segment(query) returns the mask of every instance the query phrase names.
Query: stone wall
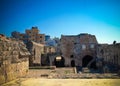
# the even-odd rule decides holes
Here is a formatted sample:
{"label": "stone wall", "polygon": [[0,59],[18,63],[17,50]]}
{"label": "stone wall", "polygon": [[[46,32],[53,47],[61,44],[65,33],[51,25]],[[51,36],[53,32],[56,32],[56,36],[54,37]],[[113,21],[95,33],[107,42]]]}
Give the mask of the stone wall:
{"label": "stone wall", "polygon": [[52,59],[55,58],[55,57],[58,52],[56,52],[56,47],[52,46],[44,46],[44,54],[42,54],[41,59],[42,66],[48,66],[48,65],[52,66],[53,64],[51,63],[55,60]]}
{"label": "stone wall", "polygon": [[62,35],[61,38],[61,47],[62,57],[64,57],[65,61],[65,66],[71,66],[71,61],[75,61],[75,66],[82,66],[82,61],[83,57],[85,57],[87,55],[92,56],[94,59],[96,56],[96,48],[97,44],[98,44],[95,36],[90,34],[82,34],[78,35],[67,35],[69,36],[65,35]]}
{"label": "stone wall", "polygon": [[1,65],[0,70],[0,84],[13,80],[19,77],[22,77],[26,75],[29,69],[28,63],[30,62],[26,61],[25,61],[17,63],[13,63],[11,64],[7,62],[9,61],[4,61],[3,65]]}
{"label": "stone wall", "polygon": [[55,53],[56,52],[56,48],[53,46],[44,46],[44,53],[47,54]]}
{"label": "stone wall", "polygon": [[55,63],[56,56],[57,57],[61,55],[58,53],[48,53],[46,54],[42,54],[41,62],[42,66],[56,66]]}
{"label": "stone wall", "polygon": [[105,44],[99,44],[97,48],[98,48],[97,51],[97,57],[99,58],[103,58],[104,60],[104,62],[113,64],[118,65],[120,66],[120,43],[116,43],[118,44],[109,44],[111,45]]}
{"label": "stone wall", "polygon": [[20,77],[25,76],[27,74],[29,67],[28,59],[30,55],[30,54],[26,48],[25,44],[23,42],[19,41],[17,42],[18,41],[4,40],[0,40],[0,84],[4,83],[17,78]]}
{"label": "stone wall", "polygon": [[41,56],[44,52],[44,45],[42,44],[37,43],[32,41],[28,41],[30,42],[27,42],[26,47],[27,45],[27,48],[31,54],[30,59],[29,57],[29,62],[30,66],[39,65],[41,65]]}
{"label": "stone wall", "polygon": [[77,36],[63,36],[62,34],[61,39],[61,49],[62,55],[65,59],[65,65],[68,66],[69,65],[70,66],[71,59],[70,56],[73,55],[74,43],[75,42],[77,41]]}

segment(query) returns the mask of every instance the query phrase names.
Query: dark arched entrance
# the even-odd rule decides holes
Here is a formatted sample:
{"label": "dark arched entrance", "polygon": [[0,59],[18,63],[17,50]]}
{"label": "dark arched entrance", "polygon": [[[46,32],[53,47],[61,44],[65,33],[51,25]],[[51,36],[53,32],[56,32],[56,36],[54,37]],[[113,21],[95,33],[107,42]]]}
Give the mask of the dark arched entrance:
{"label": "dark arched entrance", "polygon": [[89,55],[85,55],[87,56],[83,57],[82,62],[82,67],[87,67],[90,62],[92,62],[89,67],[92,68],[94,68],[95,70],[96,66],[96,61],[92,61],[93,59],[93,57]]}
{"label": "dark arched entrance", "polygon": [[73,59],[71,62],[71,66],[74,67],[75,67],[75,61]]}
{"label": "dark arched entrance", "polygon": [[65,59],[63,57],[59,56],[60,57],[56,57],[54,60],[54,63],[56,67],[64,67]]}

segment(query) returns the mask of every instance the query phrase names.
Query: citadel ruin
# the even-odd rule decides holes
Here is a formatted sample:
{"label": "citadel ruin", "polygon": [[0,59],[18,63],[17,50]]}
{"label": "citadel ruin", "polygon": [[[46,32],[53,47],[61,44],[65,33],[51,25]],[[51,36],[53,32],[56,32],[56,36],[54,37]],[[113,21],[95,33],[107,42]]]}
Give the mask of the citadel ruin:
{"label": "citadel ruin", "polygon": [[[12,32],[12,38],[8,38],[6,37],[2,34],[0,34],[0,84],[7,82],[16,78],[19,77],[25,76],[29,70],[29,67],[41,66],[60,67],[75,67],[78,69],[77,72],[83,72],[85,69],[86,68],[90,70],[94,70],[94,72],[98,72],[100,73],[107,72],[112,73],[120,71],[120,43],[113,42],[115,43],[111,44],[99,44],[95,36],[87,33],[83,33],[76,35],[61,35],[61,38],[59,39],[57,38],[50,40],[44,36],[46,35],[44,34],[39,34],[39,31],[37,27],[32,27],[31,30],[26,30],[26,34],[22,34],[18,32]],[[50,44],[53,43],[55,44]]]}

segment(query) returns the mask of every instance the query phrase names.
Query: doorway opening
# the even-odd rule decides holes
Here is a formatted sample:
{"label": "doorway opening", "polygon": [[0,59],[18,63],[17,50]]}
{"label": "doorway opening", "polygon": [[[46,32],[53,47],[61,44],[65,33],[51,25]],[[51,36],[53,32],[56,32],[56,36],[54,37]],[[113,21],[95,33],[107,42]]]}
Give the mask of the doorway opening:
{"label": "doorway opening", "polygon": [[63,57],[59,56],[54,59],[54,63],[56,67],[64,67],[65,65],[64,66],[65,60]]}
{"label": "doorway opening", "polygon": [[89,55],[87,55],[83,57],[82,62],[82,67],[88,67],[88,65],[90,62],[90,67],[89,65],[90,68],[94,68],[95,70],[96,66],[96,61],[93,61],[93,57]]}
{"label": "doorway opening", "polygon": [[73,59],[71,62],[71,66],[74,67],[75,67],[75,61]]}

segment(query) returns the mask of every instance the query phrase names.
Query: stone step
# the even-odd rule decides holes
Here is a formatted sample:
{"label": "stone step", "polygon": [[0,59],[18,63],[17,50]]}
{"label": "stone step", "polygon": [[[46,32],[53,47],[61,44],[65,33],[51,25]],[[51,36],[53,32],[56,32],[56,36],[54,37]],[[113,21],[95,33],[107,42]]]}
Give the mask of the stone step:
{"label": "stone step", "polygon": [[85,73],[89,73],[91,71],[87,68],[82,68],[82,72]]}

